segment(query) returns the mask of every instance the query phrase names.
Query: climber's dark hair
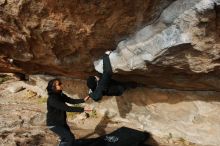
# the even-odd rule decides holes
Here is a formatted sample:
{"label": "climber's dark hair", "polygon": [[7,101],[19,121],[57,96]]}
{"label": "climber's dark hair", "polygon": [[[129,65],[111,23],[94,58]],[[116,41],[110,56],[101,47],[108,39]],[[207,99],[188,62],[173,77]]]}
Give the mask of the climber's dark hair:
{"label": "climber's dark hair", "polygon": [[55,81],[61,82],[61,80],[57,78],[55,79],[53,79],[49,81],[47,87],[46,87],[48,94],[56,92],[55,82],[57,82]]}
{"label": "climber's dark hair", "polygon": [[87,84],[88,88],[92,90],[94,92],[97,86],[97,81],[95,77],[96,76],[89,76],[87,79]]}

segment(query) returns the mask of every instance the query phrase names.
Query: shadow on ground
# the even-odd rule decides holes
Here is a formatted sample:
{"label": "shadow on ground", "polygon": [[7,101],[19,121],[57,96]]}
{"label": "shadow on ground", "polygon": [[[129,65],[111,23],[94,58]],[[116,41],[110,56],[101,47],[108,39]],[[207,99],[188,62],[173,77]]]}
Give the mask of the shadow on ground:
{"label": "shadow on ground", "polygon": [[[105,130],[105,129],[109,123],[113,123],[115,121],[113,121],[106,115],[104,115],[102,119],[93,132],[86,135],[77,141],[78,142],[80,143],[79,146],[129,146],[158,146],[157,142],[153,138],[150,133],[145,131],[141,131],[133,129],[126,127],[122,127],[117,129],[112,132],[107,134],[107,133]],[[87,138],[95,134],[97,134],[100,136],[96,138]]]}

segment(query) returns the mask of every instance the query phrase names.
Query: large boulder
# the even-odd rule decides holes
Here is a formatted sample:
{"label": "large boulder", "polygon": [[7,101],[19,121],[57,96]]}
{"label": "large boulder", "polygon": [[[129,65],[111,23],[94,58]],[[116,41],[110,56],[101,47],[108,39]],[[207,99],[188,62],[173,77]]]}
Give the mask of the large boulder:
{"label": "large boulder", "polygon": [[106,50],[114,50],[110,57],[115,74],[114,78],[122,80],[139,82],[147,85],[150,87],[173,88],[184,90],[211,90],[220,91],[219,68],[219,57],[220,9],[220,4],[219,0],[175,0],[121,1],[90,1],[86,0],[76,1],[40,1],[22,0],[18,1],[12,0],[1,0],[0,38],[0,72],[16,72],[28,74],[33,74],[37,73],[46,74],[60,75],[84,79],[91,74],[95,74],[94,64],[97,71],[102,72],[102,63],[98,60]]}
{"label": "large boulder", "polygon": [[[148,25],[136,33],[131,37],[119,43],[116,50],[110,55],[110,57],[114,72],[125,75],[123,79],[128,79],[144,83],[152,87],[174,88],[184,90],[213,90],[220,91],[219,69],[220,49],[219,35],[220,33],[220,0],[177,0],[167,7],[158,18],[152,24]],[[102,73],[102,61],[95,61],[96,70]]]}
{"label": "large boulder", "polygon": [[94,71],[93,61],[99,58],[106,49],[115,49],[119,41],[123,40],[154,19],[159,16],[162,10],[174,0],[143,0],[139,1],[125,0],[126,1],[118,0],[108,1],[70,0],[57,1],[47,0],[34,1],[30,0],[0,0],[0,11],[1,15],[0,22],[0,72],[19,72],[31,74],[36,73],[41,73],[56,74],[68,76],[72,76],[76,78],[82,78]]}

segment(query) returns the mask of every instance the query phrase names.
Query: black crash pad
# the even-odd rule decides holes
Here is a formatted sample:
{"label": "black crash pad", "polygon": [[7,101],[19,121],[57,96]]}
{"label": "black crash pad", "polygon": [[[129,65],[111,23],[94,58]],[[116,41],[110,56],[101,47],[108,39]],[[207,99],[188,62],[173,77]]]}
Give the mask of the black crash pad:
{"label": "black crash pad", "polygon": [[150,137],[150,134],[148,132],[144,132],[137,130],[125,127],[122,127],[114,131],[109,134],[101,136],[101,137],[90,139],[80,139],[75,142],[78,143],[77,146],[148,146],[143,143]]}

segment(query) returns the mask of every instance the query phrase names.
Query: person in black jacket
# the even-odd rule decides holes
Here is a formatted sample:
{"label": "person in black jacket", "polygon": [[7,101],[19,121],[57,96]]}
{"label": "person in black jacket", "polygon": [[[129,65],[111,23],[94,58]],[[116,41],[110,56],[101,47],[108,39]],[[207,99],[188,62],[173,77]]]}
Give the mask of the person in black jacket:
{"label": "person in black jacket", "polygon": [[130,82],[120,82],[112,79],[112,69],[109,57],[110,52],[108,52],[104,54],[103,59],[103,74],[101,74],[101,77],[95,76],[89,76],[87,80],[87,85],[89,89],[89,95],[86,97],[91,97],[94,101],[98,101],[101,100],[102,96],[118,96],[122,95],[125,90],[130,88],[134,88],[140,85],[136,84],[138,83]]}
{"label": "person in black jacket", "polygon": [[47,107],[47,117],[46,121],[48,128],[59,136],[61,140],[59,146],[75,146],[75,139],[74,135],[70,130],[69,126],[68,126],[66,121],[67,115],[66,117],[66,112],[83,112],[87,110],[81,107],[73,107],[66,105],[66,103],[75,104],[84,103],[87,99],[88,101],[88,97],[87,97],[83,99],[73,99],[69,97],[62,92],[62,84],[60,80],[58,79],[53,79],[48,82],[47,90],[48,94]]}

